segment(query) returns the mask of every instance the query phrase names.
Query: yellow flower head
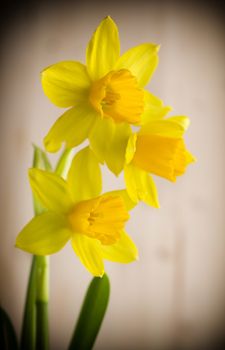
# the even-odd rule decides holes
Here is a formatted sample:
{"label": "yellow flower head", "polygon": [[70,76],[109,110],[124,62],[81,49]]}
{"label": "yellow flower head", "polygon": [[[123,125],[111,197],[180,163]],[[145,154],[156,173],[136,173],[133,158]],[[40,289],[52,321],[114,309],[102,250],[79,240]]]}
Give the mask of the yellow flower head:
{"label": "yellow flower head", "polygon": [[151,176],[148,173],[154,174],[174,182],[177,176],[184,174],[187,165],[194,161],[195,159],[187,149],[184,142],[183,135],[189,124],[189,119],[186,117],[178,116],[166,119],[156,120],[149,123],[143,126],[138,133],[132,135],[129,140],[126,153],[125,180],[128,193],[134,202],[141,200],[145,201],[146,203],[155,207],[159,207],[157,192],[156,187]]}
{"label": "yellow flower head", "polygon": [[[56,174],[37,169],[30,169],[29,173],[30,183],[33,191],[47,211],[42,214],[35,217],[25,226],[16,239],[16,246],[35,255],[47,255],[52,254],[60,250],[70,239],[73,248],[78,257],[87,269],[95,276],[102,276],[104,273],[104,268],[103,259],[124,263],[128,263],[136,259],[138,254],[136,247],[124,230],[125,224],[129,217],[125,201],[125,191],[117,191],[100,195],[101,187],[101,176],[98,163],[92,151],[87,147],[76,155],[73,161],[66,181]],[[84,173],[84,164],[87,166]]]}
{"label": "yellow flower head", "polygon": [[99,25],[88,44],[86,52],[86,65],[76,61],[64,61],[53,65],[42,71],[42,83],[44,92],[54,104],[60,107],[72,107],[59,118],[50,130],[44,140],[46,149],[50,152],[56,152],[64,141],[67,147],[75,147],[89,137],[91,147],[101,162],[106,162],[108,166],[115,174],[119,174],[123,168],[126,145],[131,132],[130,124],[140,125],[145,123],[156,114],[164,116],[171,107],[165,107],[159,99],[143,89],[150,79],[158,63],[158,46],[154,44],[142,44],[131,49],[120,56],[120,44],[117,26],[111,18],[107,16]]}

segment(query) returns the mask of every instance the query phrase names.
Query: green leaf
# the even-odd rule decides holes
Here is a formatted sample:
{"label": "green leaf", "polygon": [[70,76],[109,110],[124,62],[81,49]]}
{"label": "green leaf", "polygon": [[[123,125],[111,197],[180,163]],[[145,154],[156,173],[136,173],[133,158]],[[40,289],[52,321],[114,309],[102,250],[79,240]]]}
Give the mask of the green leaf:
{"label": "green leaf", "polygon": [[18,344],[16,334],[10,319],[6,312],[0,306],[0,339],[1,349],[4,350],[17,350],[18,348]]}
{"label": "green leaf", "polygon": [[94,343],[99,331],[107,308],[109,298],[110,290],[110,283],[106,273],[102,278],[98,277],[94,277],[88,289],[79,317],[69,348],[69,350],[89,350],[93,347]]}

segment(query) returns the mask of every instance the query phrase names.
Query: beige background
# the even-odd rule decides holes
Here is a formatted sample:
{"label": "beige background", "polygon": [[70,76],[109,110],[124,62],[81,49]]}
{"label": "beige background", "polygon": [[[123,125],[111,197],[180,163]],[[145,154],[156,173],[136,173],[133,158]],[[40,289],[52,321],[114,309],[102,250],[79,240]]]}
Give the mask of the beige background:
{"label": "beige background", "polygon": [[[117,5],[107,4],[91,5],[84,1],[80,6],[42,6],[31,14],[20,16],[5,32],[2,54],[1,93],[1,177],[0,188],[1,202],[0,221],[1,233],[0,256],[0,276],[1,286],[0,301],[10,314],[18,332],[21,326],[22,311],[31,256],[13,247],[17,233],[32,216],[32,206],[31,195],[27,179],[27,169],[32,161],[32,142],[41,145],[43,137],[61,111],[52,105],[43,94],[38,73],[45,67],[60,60],[74,59],[84,61],[86,44],[102,18],[110,14],[119,26],[122,52],[142,42],[161,43],[159,66],[149,86],[149,90],[174,107],[174,114],[185,114],[191,118],[191,125],[186,138],[189,149],[198,157],[198,163],[189,167],[187,173],[174,184],[156,178],[161,204],[161,210],[149,208],[142,204],[134,210],[127,228],[139,248],[140,260],[130,265],[106,264],[106,268],[111,280],[111,298],[107,315],[94,349],[181,349],[211,349],[216,339],[223,335],[225,316],[225,269],[224,160],[224,107],[224,28],[221,17],[212,7],[175,5],[166,2]],[[66,248],[51,258],[51,279],[50,324],[52,349],[64,349],[68,343],[90,276],[76,258],[69,244]],[[116,179],[104,169],[104,189],[123,187],[123,177]]]}

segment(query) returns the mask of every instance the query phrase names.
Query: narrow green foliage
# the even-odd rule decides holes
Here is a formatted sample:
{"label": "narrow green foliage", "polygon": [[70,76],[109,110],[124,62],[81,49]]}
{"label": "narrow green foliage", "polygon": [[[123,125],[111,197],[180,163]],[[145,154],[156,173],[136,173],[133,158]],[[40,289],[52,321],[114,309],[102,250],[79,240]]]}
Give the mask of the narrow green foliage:
{"label": "narrow green foliage", "polygon": [[107,308],[109,298],[110,290],[110,283],[108,278],[106,274],[102,278],[94,277],[87,291],[79,317],[69,348],[69,350],[89,350],[93,347],[94,343],[99,331]]}
{"label": "narrow green foliage", "polygon": [[17,350],[18,348],[18,346],[16,334],[13,326],[9,317],[5,311],[0,307],[0,345],[2,350]]}

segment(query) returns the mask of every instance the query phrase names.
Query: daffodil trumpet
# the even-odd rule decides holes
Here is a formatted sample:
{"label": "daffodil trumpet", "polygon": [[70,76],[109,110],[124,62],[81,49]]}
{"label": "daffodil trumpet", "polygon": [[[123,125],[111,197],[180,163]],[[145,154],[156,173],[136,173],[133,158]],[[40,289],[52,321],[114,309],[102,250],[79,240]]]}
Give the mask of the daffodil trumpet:
{"label": "daffodil trumpet", "polygon": [[143,126],[137,133],[133,133],[129,139],[126,151],[126,164],[124,168],[124,174],[127,191],[131,199],[135,202],[142,200],[147,204],[157,208],[159,204],[157,189],[151,174],[159,176],[175,183],[177,177],[184,174],[188,165],[196,160],[195,158],[186,148],[183,136],[189,125],[189,118],[182,116],[175,116],[165,119],[154,120]]}

